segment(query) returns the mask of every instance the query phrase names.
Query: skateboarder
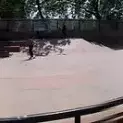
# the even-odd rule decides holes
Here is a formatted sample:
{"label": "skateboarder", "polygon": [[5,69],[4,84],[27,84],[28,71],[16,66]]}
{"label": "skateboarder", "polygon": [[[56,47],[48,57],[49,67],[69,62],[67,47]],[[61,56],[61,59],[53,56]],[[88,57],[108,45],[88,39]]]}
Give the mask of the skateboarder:
{"label": "skateboarder", "polygon": [[67,29],[66,30],[66,25],[64,24],[62,28],[62,32],[65,39],[67,35],[66,33]]}
{"label": "skateboarder", "polygon": [[33,58],[33,42],[30,38],[29,43],[29,51],[30,59]]}

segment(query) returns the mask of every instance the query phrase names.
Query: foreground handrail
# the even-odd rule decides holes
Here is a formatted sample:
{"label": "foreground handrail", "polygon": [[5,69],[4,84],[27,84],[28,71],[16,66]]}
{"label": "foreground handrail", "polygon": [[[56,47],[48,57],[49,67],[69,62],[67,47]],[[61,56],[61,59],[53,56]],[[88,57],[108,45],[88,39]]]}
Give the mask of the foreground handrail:
{"label": "foreground handrail", "polygon": [[123,104],[123,97],[118,97],[120,98],[113,99],[109,101],[107,101],[103,103],[95,105],[93,105],[85,107],[72,109],[60,111],[47,113],[44,113],[32,115],[28,115],[20,117],[8,118],[0,118],[0,123],[27,123],[29,122],[30,123],[43,122],[57,120],[69,118],[75,117],[75,123],[80,123],[80,117],[84,115],[94,114],[95,113],[107,110],[108,109]]}

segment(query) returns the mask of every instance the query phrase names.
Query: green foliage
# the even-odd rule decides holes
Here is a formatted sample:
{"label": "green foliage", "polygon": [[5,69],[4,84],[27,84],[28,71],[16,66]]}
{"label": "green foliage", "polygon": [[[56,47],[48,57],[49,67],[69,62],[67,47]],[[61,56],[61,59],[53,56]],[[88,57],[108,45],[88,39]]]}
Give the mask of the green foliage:
{"label": "green foliage", "polygon": [[61,18],[75,18],[82,19],[80,18],[88,19],[92,19],[92,17],[94,17],[99,20],[102,19],[122,19],[123,15],[122,16],[123,10],[123,0],[0,0],[0,18],[31,18],[35,13],[35,17],[43,19],[46,18],[56,18],[54,17]]}
{"label": "green foliage", "polygon": [[24,18],[25,16],[25,11],[24,13],[25,9],[24,11],[25,1],[23,0],[1,0],[0,3],[0,18]]}
{"label": "green foliage", "polygon": [[86,13],[87,12],[88,12],[94,15],[96,19],[110,19],[108,18],[113,19],[120,19],[122,17],[123,7],[123,0],[89,0],[88,4],[86,4],[86,8],[85,10],[87,9]]}

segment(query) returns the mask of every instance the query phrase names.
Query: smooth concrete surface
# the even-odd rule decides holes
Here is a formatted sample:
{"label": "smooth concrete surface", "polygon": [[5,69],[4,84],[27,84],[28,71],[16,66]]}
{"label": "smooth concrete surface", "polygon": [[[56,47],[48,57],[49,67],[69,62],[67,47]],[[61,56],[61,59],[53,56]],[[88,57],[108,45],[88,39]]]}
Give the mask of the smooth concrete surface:
{"label": "smooth concrete surface", "polygon": [[[68,46],[62,47],[64,50],[63,54],[59,55],[58,53],[52,53],[45,57],[37,57],[32,60],[28,60],[27,54],[23,53],[15,53],[9,58],[0,59],[0,117],[8,117],[26,115],[31,114],[51,112],[68,109],[80,107],[88,106],[104,102],[108,100],[123,96],[123,50],[115,51],[110,49],[106,47],[101,47],[97,45],[91,44],[82,39],[71,39],[71,44]],[[117,111],[121,110],[121,107],[111,112],[113,113]],[[89,122],[88,117],[85,121],[85,122]],[[101,117],[105,115],[104,114],[97,117]],[[70,120],[63,122],[72,122]]]}

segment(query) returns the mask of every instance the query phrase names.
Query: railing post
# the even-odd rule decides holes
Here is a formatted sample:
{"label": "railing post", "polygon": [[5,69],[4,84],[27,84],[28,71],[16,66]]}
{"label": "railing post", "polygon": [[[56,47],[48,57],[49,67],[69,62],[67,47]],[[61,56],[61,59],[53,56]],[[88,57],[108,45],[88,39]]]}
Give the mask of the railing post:
{"label": "railing post", "polygon": [[76,115],[78,116],[75,116],[75,123],[81,123],[81,119],[80,115]]}

